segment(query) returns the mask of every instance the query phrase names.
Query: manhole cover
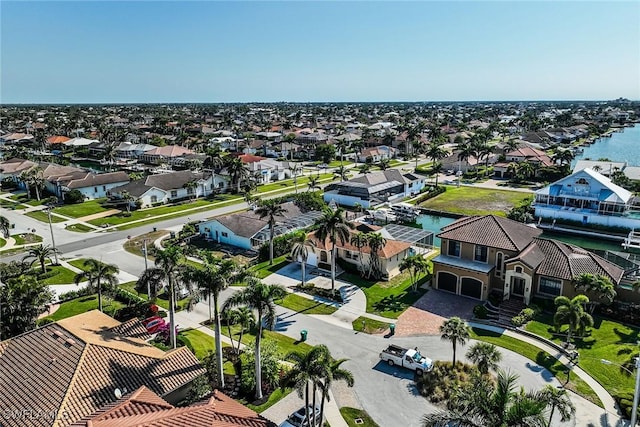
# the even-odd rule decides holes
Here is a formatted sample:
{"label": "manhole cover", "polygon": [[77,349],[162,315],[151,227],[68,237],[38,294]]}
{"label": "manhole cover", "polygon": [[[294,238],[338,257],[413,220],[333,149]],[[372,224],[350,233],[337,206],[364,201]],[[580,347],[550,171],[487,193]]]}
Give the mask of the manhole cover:
{"label": "manhole cover", "polygon": [[354,423],[358,425],[363,424],[364,424],[364,420],[361,418],[356,418],[355,420],[354,418]]}

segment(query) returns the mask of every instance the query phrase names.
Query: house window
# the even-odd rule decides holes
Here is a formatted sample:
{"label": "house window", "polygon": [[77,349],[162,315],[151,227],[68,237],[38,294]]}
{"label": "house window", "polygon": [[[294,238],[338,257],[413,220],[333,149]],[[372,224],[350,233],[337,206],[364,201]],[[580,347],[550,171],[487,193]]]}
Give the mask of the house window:
{"label": "house window", "polygon": [[487,246],[479,245],[475,245],[475,249],[474,258],[475,261],[482,262],[486,263],[487,261],[488,251]]}
{"label": "house window", "polygon": [[157,203],[158,199],[156,195],[152,195],[154,196],[151,196],[151,203]]}
{"label": "house window", "polygon": [[222,233],[222,237],[228,237],[228,233],[226,232],[222,232],[221,235]]}
{"label": "house window", "polygon": [[106,186],[103,186],[103,191],[106,191]]}
{"label": "house window", "polygon": [[171,192],[171,196],[172,198],[176,198],[177,196],[177,190],[172,190]]}
{"label": "house window", "polygon": [[551,295],[557,296],[561,294],[562,284],[562,280],[554,279],[546,277],[541,277],[539,281],[539,289],[538,287],[539,292]]}
{"label": "house window", "polygon": [[515,269],[515,273],[521,273],[523,272],[523,268],[520,266],[516,266]]}
{"label": "house window", "polygon": [[94,192],[96,192],[97,194],[98,190],[97,187],[94,187]]}
{"label": "house window", "polygon": [[448,255],[458,257],[460,257],[460,241],[450,240],[448,242]]}
{"label": "house window", "polygon": [[495,267],[496,265],[495,274],[498,278],[502,276],[503,266],[504,256],[502,252],[499,252],[496,254]]}
{"label": "house window", "polygon": [[188,188],[187,190],[187,194],[192,195],[194,191],[193,192],[193,188]]}

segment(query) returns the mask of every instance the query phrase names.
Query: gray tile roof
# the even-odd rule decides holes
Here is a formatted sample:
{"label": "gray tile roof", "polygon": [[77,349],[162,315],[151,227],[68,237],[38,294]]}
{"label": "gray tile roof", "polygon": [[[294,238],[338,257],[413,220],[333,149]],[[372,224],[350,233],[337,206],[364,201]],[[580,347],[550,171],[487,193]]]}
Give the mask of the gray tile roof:
{"label": "gray tile roof", "polygon": [[183,188],[184,184],[193,180],[210,179],[210,173],[206,172],[201,172],[197,173],[187,170],[183,171],[177,171],[149,176],[139,180],[132,181],[125,185],[117,187],[112,190],[113,193],[118,193],[125,191],[135,197],[139,197],[153,187],[166,191]]}
{"label": "gray tile roof", "polygon": [[483,245],[500,249],[519,252],[523,250],[534,238],[540,235],[542,231],[536,228],[528,226],[522,223],[505,218],[492,215],[465,217],[443,228],[438,237],[468,243]]}

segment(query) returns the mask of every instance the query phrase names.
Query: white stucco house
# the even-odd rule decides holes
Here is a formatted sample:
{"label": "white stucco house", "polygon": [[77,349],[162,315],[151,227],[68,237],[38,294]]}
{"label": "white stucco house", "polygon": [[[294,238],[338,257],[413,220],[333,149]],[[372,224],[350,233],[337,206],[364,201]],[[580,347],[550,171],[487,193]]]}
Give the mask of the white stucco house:
{"label": "white stucco house", "polygon": [[404,173],[395,169],[390,169],[385,171],[370,173],[364,176],[331,185],[326,188],[323,197],[326,203],[334,202],[340,205],[353,207],[357,204],[366,209],[387,202],[400,201],[407,197],[420,193],[426,187],[427,177],[413,173]]}
{"label": "white stucco house", "polygon": [[575,221],[584,224],[597,224],[605,226],[632,229],[640,229],[640,200],[629,191],[615,184],[609,178],[589,168],[578,171],[547,186],[535,192],[535,199],[534,204],[536,217],[553,220],[560,219]]}

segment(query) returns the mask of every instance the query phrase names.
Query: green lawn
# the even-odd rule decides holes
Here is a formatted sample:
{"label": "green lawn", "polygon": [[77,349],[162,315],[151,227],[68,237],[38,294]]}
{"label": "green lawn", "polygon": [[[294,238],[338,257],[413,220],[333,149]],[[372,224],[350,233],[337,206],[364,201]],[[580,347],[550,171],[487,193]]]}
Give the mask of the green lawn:
{"label": "green lawn", "polygon": [[72,218],[78,218],[106,211],[110,209],[100,206],[106,199],[102,198],[103,199],[98,199],[85,201],[81,203],[61,206],[53,209],[53,212],[58,214]]}
{"label": "green lawn", "polygon": [[[629,327],[613,321],[595,317],[595,327],[585,334],[585,338],[573,340],[580,355],[579,366],[596,380],[613,396],[625,393],[633,394],[634,386],[634,379],[616,365],[604,365],[600,359],[606,359],[618,364],[624,364],[638,354],[638,348],[636,344],[639,338],[640,329]],[[548,315],[542,315],[527,325],[527,330],[559,344],[565,339],[567,326],[563,326],[561,330],[562,336],[554,335],[555,331],[552,325],[552,317]]]}
{"label": "green lawn", "polygon": [[30,233],[25,233],[23,234],[17,234],[10,236],[15,239],[15,244],[18,245],[22,245],[30,243],[39,243],[43,241],[42,237],[38,235]]}
{"label": "green lawn", "polygon": [[[148,299],[148,294],[144,292],[139,292],[134,288],[137,282],[134,281],[121,284],[120,283],[120,287],[143,299]],[[169,309],[169,304],[168,295],[163,292],[156,298],[155,304],[167,310]],[[190,299],[186,298],[177,301],[176,306],[176,312],[184,309],[189,300]]]}
{"label": "green lawn", "polygon": [[[425,290],[420,288],[415,292],[412,291],[409,273],[406,271],[387,281],[373,281],[364,279],[357,275],[349,273],[343,273],[340,277],[341,280],[354,284],[361,288],[367,297],[367,313],[370,313],[390,318],[390,322],[395,319],[416,301],[425,294]],[[428,279],[426,275],[418,282],[423,283]]]}
{"label": "green lawn", "polygon": [[[288,179],[273,183],[262,185],[258,187],[257,192],[259,194],[271,191],[280,190],[284,191],[291,190],[294,186],[293,179]],[[307,184],[309,179],[309,175],[305,176],[298,176],[297,181],[298,189],[303,190],[307,188]],[[334,178],[332,173],[326,173],[324,174],[320,174],[319,180],[321,181]]]}
{"label": "green lawn", "polygon": [[284,255],[273,259],[273,265],[269,265],[269,260],[259,263],[249,268],[255,272],[258,278],[262,279],[270,275],[276,271],[286,266],[290,262],[286,259],[288,255]]}
{"label": "green lawn", "polygon": [[[187,345],[193,352],[199,360],[203,360],[208,353],[215,350],[215,338],[199,330],[190,329],[188,330],[182,331],[178,334],[186,341]],[[223,365],[224,372],[228,374],[235,375],[235,370],[232,363],[226,360]],[[222,342],[222,347],[229,347],[229,344]]]}
{"label": "green lawn", "polygon": [[254,405],[244,400],[240,400],[240,402],[257,413],[260,413],[272,406],[280,400],[288,395],[293,389],[287,388],[284,389],[278,388],[273,391],[266,402],[260,405]]}
{"label": "green lawn", "polygon": [[[93,225],[100,226],[104,224],[110,225],[117,225],[133,221],[140,220],[149,219],[159,215],[176,213],[180,213],[186,210],[196,208],[208,207],[212,206],[212,202],[205,200],[197,200],[192,202],[179,205],[163,206],[131,211],[130,216],[119,214],[87,221]],[[138,226],[139,222],[135,225]],[[164,216],[162,219],[166,219]]]}
{"label": "green lawn", "polygon": [[83,224],[72,224],[66,226],[66,230],[84,233],[89,232],[94,230],[94,228],[87,226]]}
{"label": "green lawn", "polygon": [[[362,332],[370,334],[374,334],[381,333],[389,329],[390,322],[383,322],[369,318],[365,316],[361,316],[352,322],[353,331]],[[393,319],[390,319],[391,323],[393,322]]]}
{"label": "green lawn", "polygon": [[0,248],[5,246],[6,244],[6,240],[2,238],[0,238]]}
{"label": "green lawn", "polygon": [[[81,314],[98,308],[97,294],[81,297],[62,303],[58,309],[51,315],[47,317],[55,321],[79,314]],[[103,294],[103,309],[106,314],[112,315],[117,310],[125,306],[121,303]]]}
{"label": "green lawn", "polygon": [[[365,411],[359,409],[347,407],[340,408],[340,412],[349,427],[379,427],[378,424],[373,421]],[[363,421],[360,423],[356,423],[355,420],[358,419]]]}
{"label": "green lawn", "polygon": [[[42,211],[32,211],[34,212],[29,212],[25,213],[25,215],[35,219],[42,222],[47,223],[49,222],[48,215],[46,212]],[[63,222],[67,220],[64,218],[58,217],[54,215],[51,215],[51,222],[54,223]]]}
{"label": "green lawn", "polygon": [[69,264],[75,267],[84,271],[86,271],[86,269],[83,264],[87,259],[85,258],[79,258],[81,259],[71,260],[73,261],[68,261]]}
{"label": "green lawn", "polygon": [[[472,328],[471,334],[471,338],[477,340],[491,343],[495,345],[508,349],[524,356],[547,369],[563,383],[566,381],[566,368],[551,355],[530,344],[524,342],[512,337],[502,335],[498,333],[478,328]],[[603,406],[600,400],[590,386],[575,374],[571,371],[570,378],[570,382],[564,386],[601,407]]]}
{"label": "green lawn", "polygon": [[276,304],[297,312],[310,315],[312,314],[323,315],[332,315],[337,309],[329,305],[319,302],[294,294],[289,293],[284,299],[276,301]]}
{"label": "green lawn", "polygon": [[342,166],[348,167],[354,164],[350,161],[345,159],[344,162],[340,162],[342,161],[339,159],[329,162],[328,165],[328,166],[334,168]]}
{"label": "green lawn", "polygon": [[[42,279],[38,279],[40,283],[51,285],[69,284],[73,284],[76,274],[72,271],[62,266],[47,266],[47,273],[56,273],[49,277]],[[40,267],[38,262],[33,265],[34,270],[37,270],[39,277]]]}
{"label": "green lawn", "polygon": [[447,191],[422,203],[420,206],[430,209],[467,215],[480,215],[491,214],[501,216],[505,216],[511,208],[520,203],[531,195],[527,193],[504,190],[497,190],[474,187],[461,187],[447,186]]}
{"label": "green lawn", "polygon": [[[275,342],[281,357],[285,357],[288,353],[296,351],[306,354],[313,347],[303,342],[298,341],[294,339],[274,331],[267,330],[263,330],[263,341],[271,341]],[[253,346],[255,343],[255,330],[245,331],[242,338],[242,343],[248,346]],[[233,325],[231,329],[235,343],[239,337],[239,333],[240,329],[239,325]],[[223,326],[221,332],[228,337],[228,328]],[[309,334],[313,334],[313,330],[309,330]]]}

